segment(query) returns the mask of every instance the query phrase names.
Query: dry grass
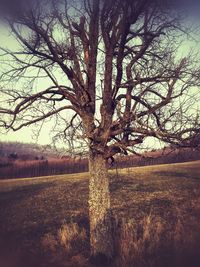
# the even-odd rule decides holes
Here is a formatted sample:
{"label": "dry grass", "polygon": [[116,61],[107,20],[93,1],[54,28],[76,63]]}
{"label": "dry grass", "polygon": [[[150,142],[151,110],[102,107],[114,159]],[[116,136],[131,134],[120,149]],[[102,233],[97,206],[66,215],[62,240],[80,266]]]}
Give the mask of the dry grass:
{"label": "dry grass", "polygon": [[[145,217],[138,223],[133,219],[121,218],[113,217],[115,253],[116,252],[114,261],[108,267],[118,267],[188,267],[198,267],[200,262],[200,258],[198,254],[199,250],[200,234],[200,225],[194,221],[194,218],[189,218],[190,223],[190,227],[188,228],[184,217],[180,214],[181,210],[175,207],[174,222],[170,225],[162,218],[151,213]],[[56,265],[63,263],[66,256],[68,260],[64,266],[75,266],[73,267],[93,266],[89,261],[89,255],[88,251],[89,247],[89,237],[86,233],[86,229],[82,227],[79,227],[77,223],[69,223],[61,226],[56,235],[49,233],[45,234],[41,241],[42,246],[51,258],[48,260]]]}
{"label": "dry grass", "polygon": [[[110,172],[111,178],[112,210],[115,221],[115,230],[116,258],[114,266],[120,267],[133,266],[137,267],[144,266],[152,267],[195,266],[191,259],[196,259],[199,251],[200,233],[199,221],[200,217],[200,161],[187,163],[124,169],[119,171],[119,179],[116,179],[115,172]],[[89,256],[88,225],[88,211],[87,207],[88,189],[88,173],[81,174],[65,175],[35,179],[24,179],[0,181],[0,250],[0,266],[7,267],[43,267],[92,266],[87,260]],[[17,258],[17,263],[9,266],[1,264],[1,256],[7,254],[13,258]]]}
{"label": "dry grass", "polygon": [[194,266],[198,267],[200,263],[199,253],[200,231],[200,226],[190,219],[193,227],[188,229],[183,217],[177,215],[169,231],[169,225],[160,217],[149,214],[138,224],[132,219],[124,220],[118,228],[118,235],[115,235],[115,241],[117,249],[117,254],[115,262],[113,266],[120,267],[156,267],[160,266],[165,267],[171,266],[172,267],[183,267]]}
{"label": "dry grass", "polygon": [[117,265],[120,266],[130,266],[134,264],[134,266],[141,266],[148,261],[147,255],[155,253],[158,249],[161,237],[162,231],[164,231],[162,222],[157,218],[153,218],[151,214],[143,219],[139,224],[136,224],[134,220],[130,219],[127,221],[123,221],[119,229],[119,236],[116,242],[118,246],[118,250]]}
{"label": "dry grass", "polygon": [[59,264],[59,266],[64,264],[64,266],[76,266],[76,267],[85,265],[88,261],[89,255],[88,250],[89,252],[89,237],[87,233],[85,228],[81,227],[76,223],[64,223],[60,228],[54,236],[51,232],[45,234],[41,239],[41,247],[44,252],[48,255],[48,262],[52,263],[55,266]]}
{"label": "dry grass", "polygon": [[84,228],[80,228],[77,223],[73,223],[69,224],[65,224],[59,229],[58,234],[58,239],[61,245],[69,252],[73,250],[78,246],[84,245],[84,241],[85,241],[87,237],[86,235],[86,231]]}

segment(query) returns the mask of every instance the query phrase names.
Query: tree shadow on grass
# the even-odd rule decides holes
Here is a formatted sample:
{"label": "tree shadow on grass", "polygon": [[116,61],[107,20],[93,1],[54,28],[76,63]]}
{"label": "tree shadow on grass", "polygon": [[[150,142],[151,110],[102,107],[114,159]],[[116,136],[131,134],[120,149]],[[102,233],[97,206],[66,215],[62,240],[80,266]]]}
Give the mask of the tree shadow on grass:
{"label": "tree shadow on grass", "polygon": [[165,177],[178,178],[184,178],[191,179],[200,180],[200,176],[197,174],[193,174],[193,173],[191,174],[182,172],[178,172],[162,171],[157,171],[152,173],[153,175],[157,175],[162,177],[167,176]]}
{"label": "tree shadow on grass", "polygon": [[0,192],[0,201],[1,205],[0,207],[5,205],[8,203],[14,202],[14,203],[25,200],[27,198],[32,195],[34,195],[45,189],[54,185],[54,182],[47,182],[43,184],[33,184],[20,186],[16,188],[13,188],[12,190]]}
{"label": "tree shadow on grass", "polygon": [[117,181],[113,181],[110,185],[110,192],[112,193],[121,190],[122,188],[126,190],[128,191],[126,192],[137,192],[150,193],[158,191],[160,191],[160,187],[159,184],[155,183],[145,183],[141,182],[138,180],[134,179],[130,179],[130,180]]}

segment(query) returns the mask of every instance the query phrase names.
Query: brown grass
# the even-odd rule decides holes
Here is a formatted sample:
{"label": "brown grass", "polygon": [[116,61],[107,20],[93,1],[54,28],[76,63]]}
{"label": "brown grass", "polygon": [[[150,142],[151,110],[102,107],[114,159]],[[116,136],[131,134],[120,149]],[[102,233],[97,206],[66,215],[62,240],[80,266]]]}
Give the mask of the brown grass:
{"label": "brown grass", "polygon": [[[112,209],[115,227],[114,231],[116,254],[113,266],[118,267],[144,267],[175,267],[199,267],[195,261],[199,260],[200,227],[199,223],[200,215],[200,161],[188,163],[168,165],[164,165],[125,169],[119,171],[119,179],[116,180],[115,172],[110,172],[111,180]],[[0,262],[0,266],[7,267],[43,267],[92,266],[89,262],[88,211],[87,207],[88,189],[88,173],[82,174],[40,178],[36,179],[25,179],[0,181]],[[9,266],[2,265],[2,254],[12,259],[17,258],[17,263]]]}
{"label": "brown grass", "polygon": [[60,243],[66,250],[70,252],[71,251],[79,246],[83,244],[84,246],[84,242],[86,239],[86,231],[84,228],[80,228],[77,223],[73,223],[69,224],[65,224],[59,229],[58,234],[58,239]]}
{"label": "brown grass", "polygon": [[[181,209],[175,208],[174,220],[171,226],[162,218],[151,213],[144,217],[138,224],[134,219],[120,218],[113,218],[114,231],[115,257],[113,262],[108,266],[119,267],[161,267],[185,267],[192,266],[199,267],[200,259],[198,254],[199,250],[200,234],[200,227],[194,218],[189,218],[189,222],[185,223],[185,219],[181,214]],[[79,227],[77,223],[63,224],[55,236],[50,233],[45,234],[41,241],[42,246],[51,258],[50,262],[57,263],[63,263],[66,256],[67,256],[68,260],[63,266],[93,266],[89,261],[89,255],[88,251],[89,245],[89,237],[86,233],[86,229],[82,227]],[[190,223],[190,228],[186,227],[188,223]]]}
{"label": "brown grass", "polygon": [[85,228],[81,227],[76,223],[64,223],[60,228],[54,236],[51,232],[45,234],[41,239],[41,246],[43,250],[48,256],[48,262],[50,262],[56,266],[58,264],[63,265],[63,261],[65,266],[82,266],[88,262],[89,254],[88,255],[89,247],[89,237],[86,232]]}
{"label": "brown grass", "polygon": [[173,223],[173,228],[172,226],[169,232],[169,225],[160,217],[149,214],[138,224],[132,219],[122,222],[122,223],[118,230],[115,241],[117,246],[117,256],[115,260],[114,266],[121,267],[121,266],[126,267],[142,267],[169,266],[173,267],[182,266],[199,266],[200,260],[198,253],[199,252],[200,230],[200,226],[196,224],[196,226],[194,221],[190,220],[193,226],[188,229],[183,218],[178,215]]}

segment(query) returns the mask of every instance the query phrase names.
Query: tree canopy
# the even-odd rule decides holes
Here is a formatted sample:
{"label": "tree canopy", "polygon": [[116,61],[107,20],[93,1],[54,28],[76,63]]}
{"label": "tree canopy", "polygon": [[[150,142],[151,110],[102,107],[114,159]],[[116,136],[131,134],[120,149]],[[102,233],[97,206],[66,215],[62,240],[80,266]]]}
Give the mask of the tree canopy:
{"label": "tree canopy", "polygon": [[134,146],[142,143],[148,135],[172,144],[189,145],[192,136],[196,135],[199,129],[199,125],[194,96],[199,91],[195,87],[199,85],[199,76],[198,63],[194,55],[190,52],[181,51],[182,36],[184,31],[180,16],[175,10],[171,13],[171,6],[160,1],[111,1],[32,1],[4,17],[4,28],[9,26],[14,42],[14,47],[1,47],[1,92],[3,96],[3,105],[0,110],[1,114],[1,126],[17,130],[30,124],[37,123],[53,115],[65,125],[62,129],[65,137],[74,136],[90,141],[98,152],[103,151],[107,158],[119,153],[134,152]]}

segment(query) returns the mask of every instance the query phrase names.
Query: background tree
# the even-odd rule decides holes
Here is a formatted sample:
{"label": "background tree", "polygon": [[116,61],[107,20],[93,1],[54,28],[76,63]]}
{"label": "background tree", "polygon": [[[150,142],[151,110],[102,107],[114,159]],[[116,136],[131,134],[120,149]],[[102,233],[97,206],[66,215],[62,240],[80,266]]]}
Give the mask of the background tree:
{"label": "background tree", "polygon": [[181,17],[177,15],[177,10],[162,1],[114,0],[56,1],[52,0],[44,1],[25,2],[21,7],[18,3],[14,10],[10,9],[4,19],[3,29],[10,28],[15,41],[14,48],[1,47],[1,85],[2,101],[0,125],[7,129],[11,129],[15,131],[31,124],[37,124],[50,117],[55,116],[59,125],[63,126],[63,135],[77,137],[86,142],[89,153],[89,209],[91,254],[95,257],[104,255],[108,258],[112,258],[114,253],[113,248],[108,168],[108,159],[112,159],[118,153],[126,154],[130,152],[136,153],[139,146],[144,142],[147,137],[152,137],[175,145],[190,146],[190,141],[195,139],[199,131],[199,118],[197,114],[197,97],[199,81],[199,74],[196,58],[191,53],[185,54],[180,48],[184,33],[181,24]]}

